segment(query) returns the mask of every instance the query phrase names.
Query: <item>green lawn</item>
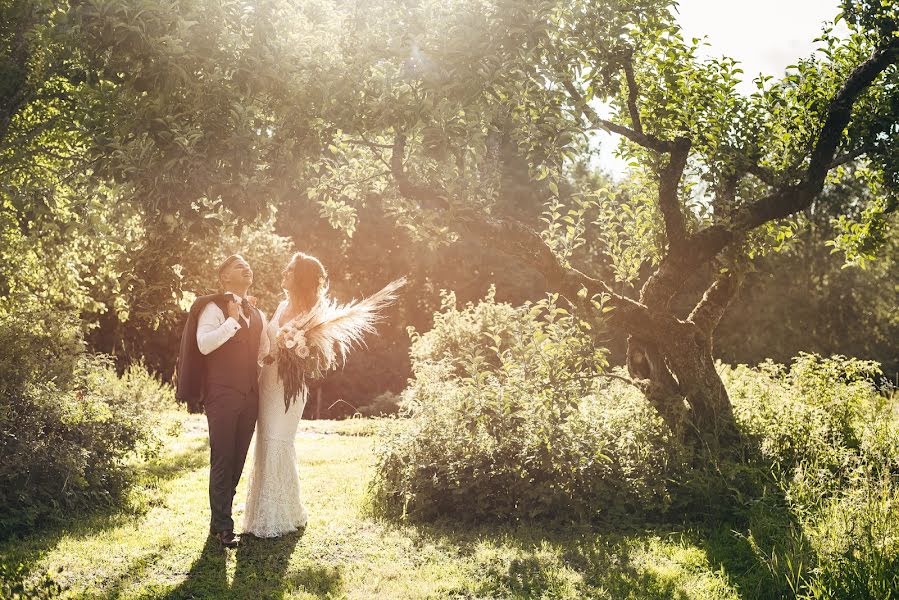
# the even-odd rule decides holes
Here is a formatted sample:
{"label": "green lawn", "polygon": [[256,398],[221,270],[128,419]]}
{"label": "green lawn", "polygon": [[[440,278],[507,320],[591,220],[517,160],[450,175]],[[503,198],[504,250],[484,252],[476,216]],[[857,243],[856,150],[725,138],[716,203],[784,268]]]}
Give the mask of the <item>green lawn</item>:
{"label": "green lawn", "polygon": [[[246,539],[237,550],[223,550],[207,536],[208,448],[204,417],[177,415],[183,426],[168,439],[161,458],[140,468],[140,482],[127,512],[74,518],[69,526],[42,531],[27,538],[0,545],[0,560],[13,564],[24,560],[34,578],[50,570],[72,597],[89,598],[545,598],[739,598],[734,582],[709,556],[709,545],[689,534],[659,531],[598,532],[585,529],[544,530],[540,526],[459,528],[448,522],[429,526],[401,524],[372,518],[366,509],[366,492],[381,424],[367,420],[302,422],[296,442],[303,495],[311,519],[303,533],[275,540]],[[247,470],[238,490],[237,503],[244,501]]]}

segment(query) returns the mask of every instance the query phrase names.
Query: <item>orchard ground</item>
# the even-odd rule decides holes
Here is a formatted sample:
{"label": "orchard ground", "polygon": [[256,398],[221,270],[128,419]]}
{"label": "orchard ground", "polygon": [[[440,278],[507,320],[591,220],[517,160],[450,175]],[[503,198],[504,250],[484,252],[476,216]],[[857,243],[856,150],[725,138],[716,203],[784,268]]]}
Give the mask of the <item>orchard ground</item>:
{"label": "orchard ground", "polygon": [[[609,598],[738,598],[751,589],[752,572],[741,572],[739,550],[727,546],[735,540],[726,532],[711,536],[689,531],[623,528],[614,530],[532,524],[465,526],[446,521],[429,525],[397,523],[371,515],[366,491],[373,472],[376,447],[385,428],[401,424],[390,419],[356,419],[344,421],[302,421],[296,440],[303,496],[311,518],[304,531],[275,540],[247,538],[237,550],[223,550],[207,534],[208,441],[204,416],[167,413],[164,451],[152,462],[136,466],[139,480],[126,511],[73,518],[68,525],[45,530],[0,545],[0,559],[7,564],[24,563],[33,582],[48,574],[65,589],[66,596],[81,598]],[[251,454],[236,498],[238,504],[243,501]],[[239,528],[241,512],[235,514]]]}

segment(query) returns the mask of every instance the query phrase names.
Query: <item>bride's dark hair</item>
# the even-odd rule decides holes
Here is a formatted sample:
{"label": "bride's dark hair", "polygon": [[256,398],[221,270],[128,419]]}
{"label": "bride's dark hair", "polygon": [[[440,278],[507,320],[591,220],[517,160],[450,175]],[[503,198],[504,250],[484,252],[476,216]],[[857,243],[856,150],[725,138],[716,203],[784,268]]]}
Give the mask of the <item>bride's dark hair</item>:
{"label": "bride's dark hair", "polygon": [[326,296],[328,289],[328,278],[326,269],[318,259],[302,252],[296,252],[290,261],[294,266],[292,275],[288,281],[288,286],[285,290],[288,297],[292,303],[302,310],[309,310],[321,299]]}

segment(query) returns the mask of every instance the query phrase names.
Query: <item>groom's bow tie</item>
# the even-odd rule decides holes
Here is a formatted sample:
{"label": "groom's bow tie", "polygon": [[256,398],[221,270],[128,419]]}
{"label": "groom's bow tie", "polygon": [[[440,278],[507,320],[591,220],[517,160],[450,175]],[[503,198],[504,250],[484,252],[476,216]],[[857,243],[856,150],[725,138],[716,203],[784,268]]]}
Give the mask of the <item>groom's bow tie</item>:
{"label": "groom's bow tie", "polygon": [[[247,299],[243,298],[240,303],[242,321],[243,319],[248,327],[251,311],[251,305]],[[236,302],[237,300],[234,294],[229,294],[230,300]]]}

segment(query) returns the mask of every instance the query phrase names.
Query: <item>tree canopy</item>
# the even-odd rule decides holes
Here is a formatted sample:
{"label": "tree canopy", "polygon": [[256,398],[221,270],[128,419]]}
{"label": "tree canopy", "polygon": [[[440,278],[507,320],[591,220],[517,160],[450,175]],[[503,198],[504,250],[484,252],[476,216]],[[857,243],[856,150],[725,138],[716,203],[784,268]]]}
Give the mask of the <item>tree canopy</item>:
{"label": "tree canopy", "polygon": [[[674,429],[731,432],[729,401],[713,364],[713,333],[752,261],[783,246],[803,222],[797,217],[828,187],[850,180],[864,182],[865,191],[833,210],[839,226],[831,245],[856,264],[872,261],[887,234],[899,187],[897,65],[897,3],[844,0],[840,16],[849,34],[823,29],[815,56],[799,58],[783,77],[760,76],[754,94],[739,93],[740,65],[730,58],[699,59],[700,39],[685,40],[676,22],[675,3],[667,0],[579,0],[329,1],[95,0],[89,1],[5,0],[2,5],[4,48],[0,89],[0,169],[3,173],[4,310],[37,294],[88,312],[115,311],[119,319],[142,319],[153,325],[183,301],[184,258],[212,236],[275,216],[315,214],[351,237],[363,213],[376,211],[425,247],[475,239],[530,264],[588,320],[629,335],[628,363],[632,378]],[[631,179],[621,190],[573,175],[600,130],[620,136],[620,153],[632,163]],[[575,268],[575,248],[600,242],[611,269],[601,274]],[[686,312],[678,312],[687,281],[705,276],[711,283]],[[638,294],[627,288],[649,272]]]}

